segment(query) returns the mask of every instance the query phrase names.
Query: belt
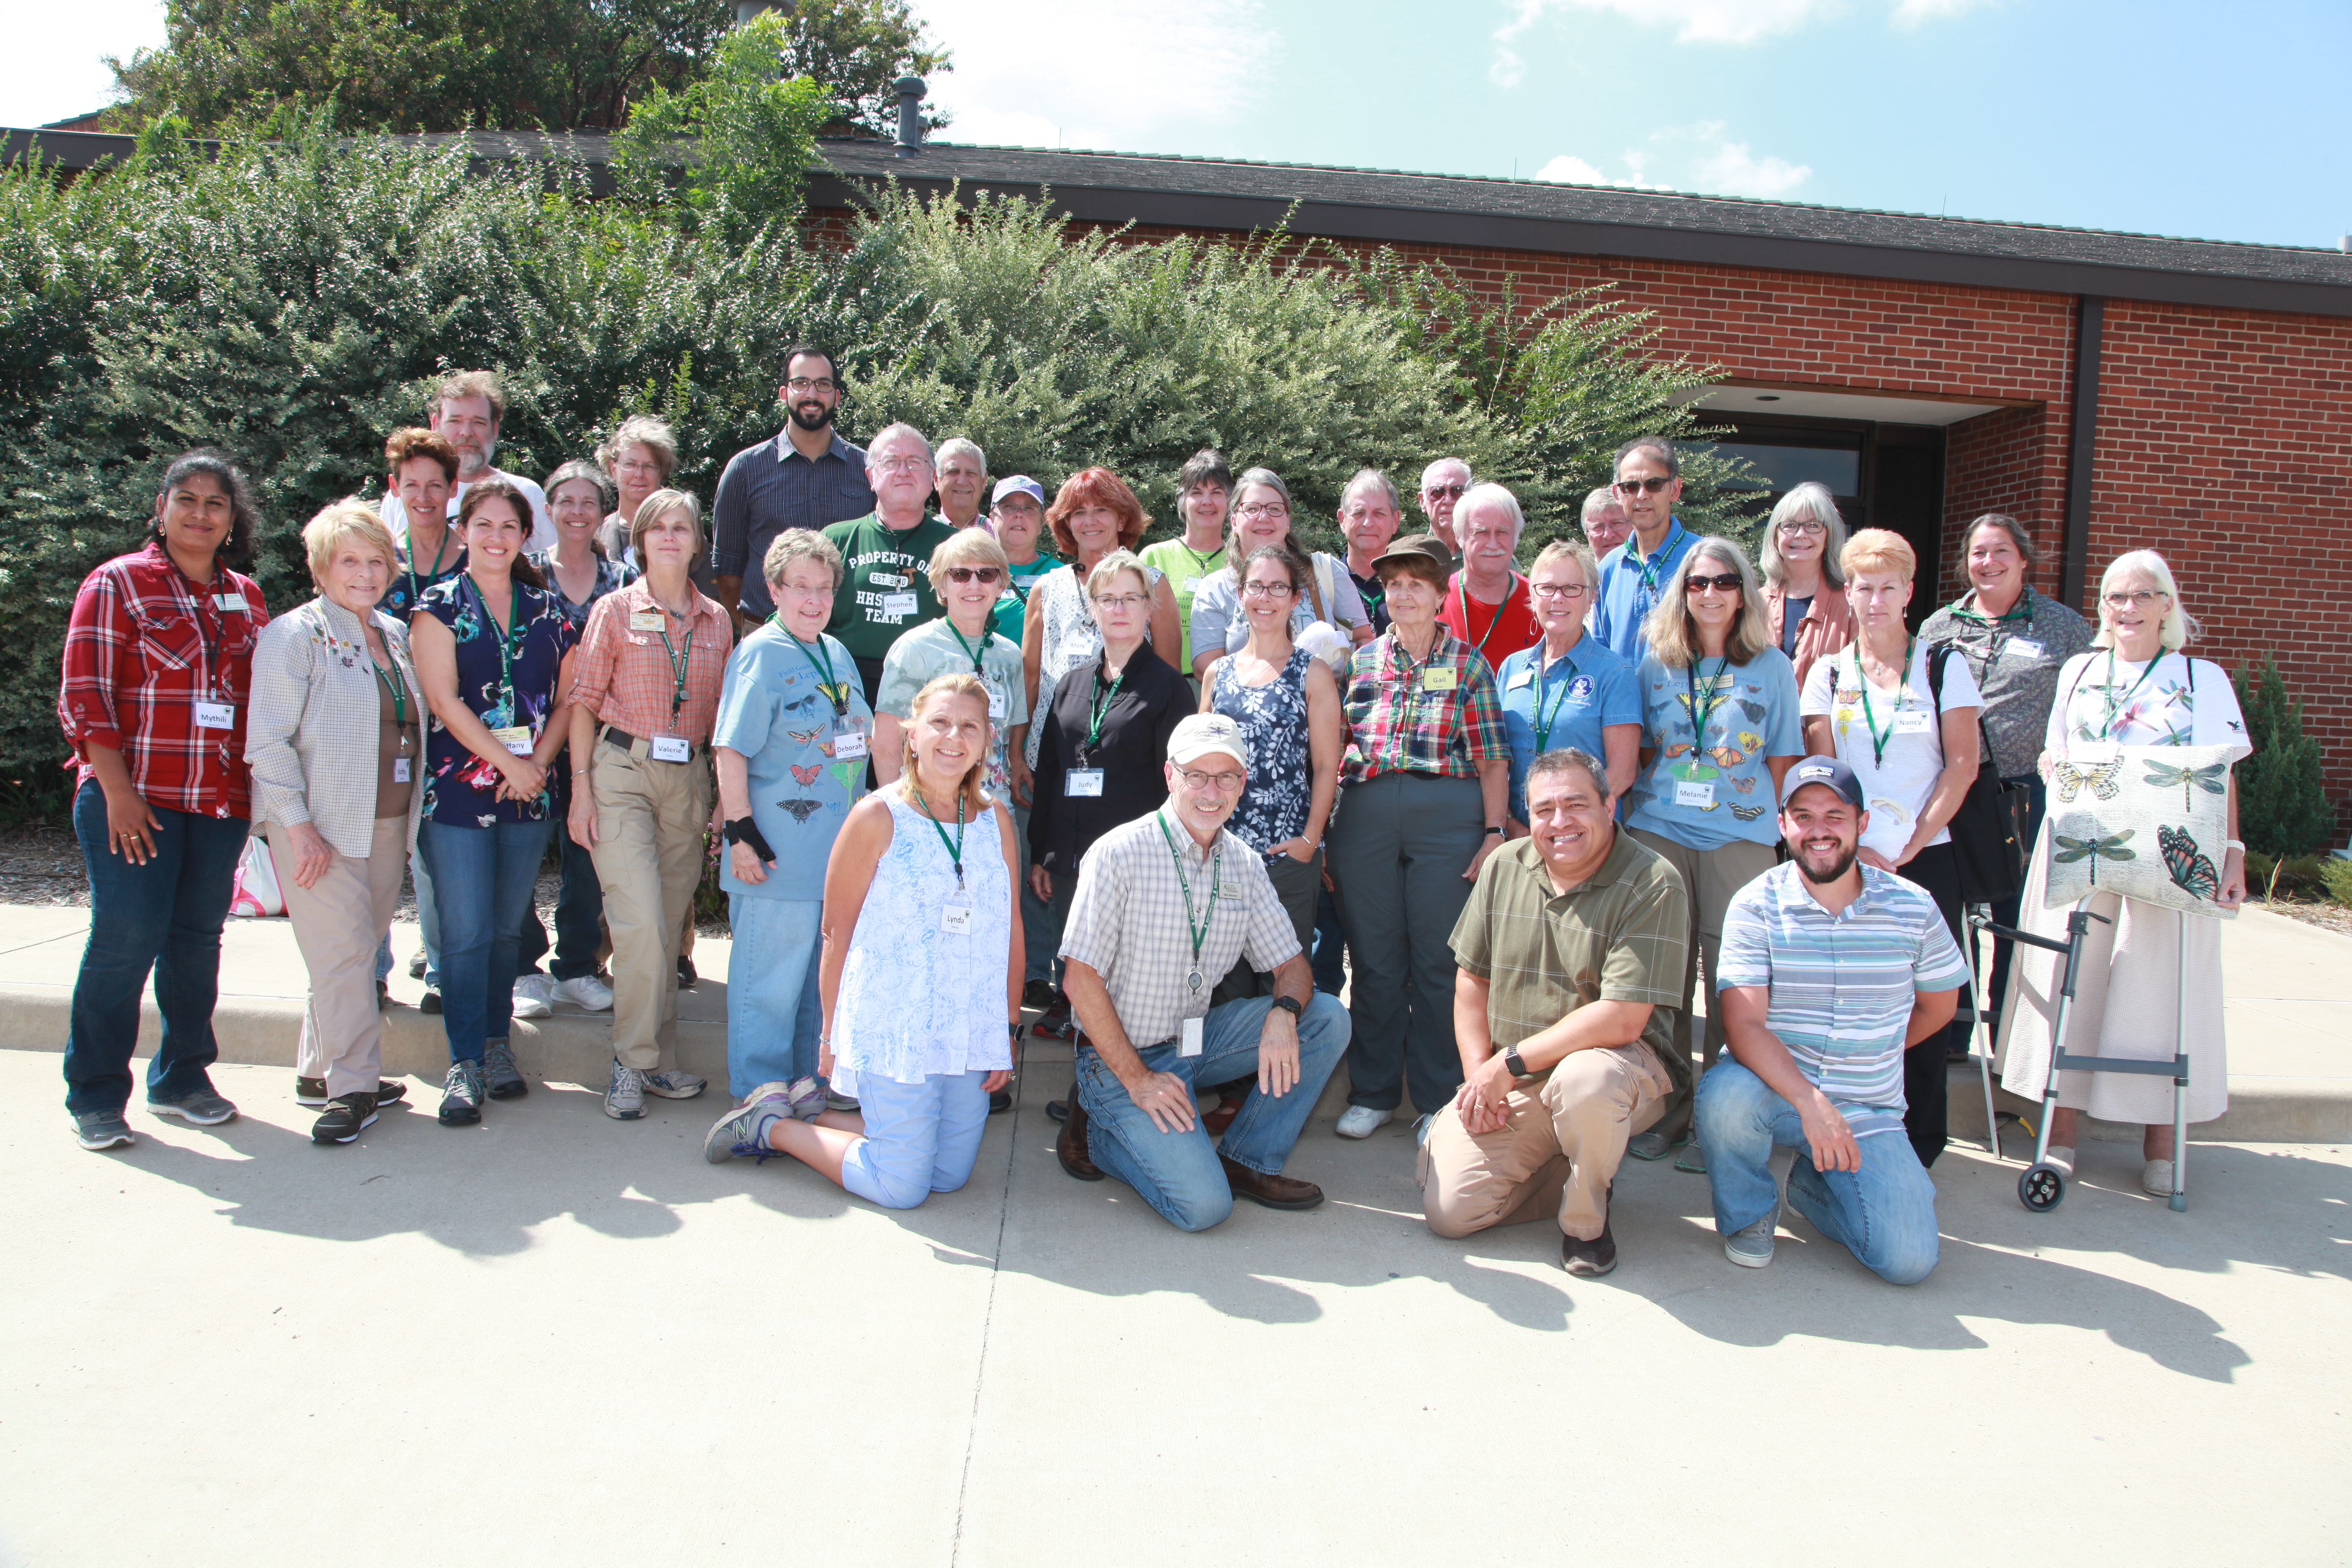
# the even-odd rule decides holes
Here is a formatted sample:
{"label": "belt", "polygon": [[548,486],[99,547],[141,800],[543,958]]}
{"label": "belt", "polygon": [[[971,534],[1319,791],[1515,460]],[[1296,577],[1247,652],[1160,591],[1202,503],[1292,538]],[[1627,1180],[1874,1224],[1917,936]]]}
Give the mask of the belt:
{"label": "belt", "polygon": [[[606,724],[599,731],[601,739],[615,744],[625,751],[632,751],[641,739],[614,725]],[[689,743],[689,758],[704,753],[708,749],[707,745]],[[648,750],[650,753],[650,742],[646,741]]]}

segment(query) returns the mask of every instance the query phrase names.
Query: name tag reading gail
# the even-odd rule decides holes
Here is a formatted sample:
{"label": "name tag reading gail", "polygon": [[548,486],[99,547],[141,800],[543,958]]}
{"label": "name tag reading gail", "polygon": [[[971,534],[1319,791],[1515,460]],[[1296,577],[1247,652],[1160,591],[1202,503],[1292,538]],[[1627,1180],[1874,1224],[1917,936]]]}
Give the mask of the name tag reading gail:
{"label": "name tag reading gail", "polygon": [[1428,692],[1454,691],[1457,686],[1457,673],[1450,668],[1429,668],[1423,671],[1420,689]]}

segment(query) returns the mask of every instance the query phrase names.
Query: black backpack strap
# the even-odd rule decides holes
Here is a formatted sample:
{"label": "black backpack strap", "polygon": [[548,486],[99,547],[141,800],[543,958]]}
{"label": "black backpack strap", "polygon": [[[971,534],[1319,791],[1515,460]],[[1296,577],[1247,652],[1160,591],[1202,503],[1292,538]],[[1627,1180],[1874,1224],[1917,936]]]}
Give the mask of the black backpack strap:
{"label": "black backpack strap", "polygon": [[1948,642],[1939,642],[1931,645],[1927,665],[1927,673],[1933,706],[1939,717],[1942,712],[1941,692],[1946,667],[1954,650],[1954,645]]}

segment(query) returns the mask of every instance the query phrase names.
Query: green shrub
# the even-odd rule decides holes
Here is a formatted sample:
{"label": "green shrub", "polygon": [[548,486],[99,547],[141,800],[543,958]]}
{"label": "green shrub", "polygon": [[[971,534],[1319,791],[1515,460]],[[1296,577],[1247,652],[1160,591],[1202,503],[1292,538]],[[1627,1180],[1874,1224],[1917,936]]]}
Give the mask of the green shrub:
{"label": "green shrub", "polygon": [[2337,905],[2352,907],[2352,861],[2330,856],[2321,858],[2318,865],[2319,879],[2327,897]]}
{"label": "green shrub", "polygon": [[2273,655],[2266,653],[2258,680],[2242,665],[2232,678],[2253,752],[2235,765],[2233,774],[2238,789],[2239,831],[2249,848],[2273,857],[2305,856],[2333,837],[2337,816],[2325,795],[2319,742],[2304,733],[2301,705],[2289,700]]}

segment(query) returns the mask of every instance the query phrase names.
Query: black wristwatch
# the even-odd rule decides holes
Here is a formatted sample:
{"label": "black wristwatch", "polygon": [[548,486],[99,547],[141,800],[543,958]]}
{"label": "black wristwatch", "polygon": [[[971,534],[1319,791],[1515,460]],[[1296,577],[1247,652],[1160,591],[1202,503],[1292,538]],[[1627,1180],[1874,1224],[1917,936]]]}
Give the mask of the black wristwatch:
{"label": "black wristwatch", "polygon": [[1506,835],[1506,829],[1500,826],[1488,826],[1485,831],[1486,836],[1502,836]]}
{"label": "black wristwatch", "polygon": [[1303,1017],[1304,1004],[1295,997],[1286,996],[1276,996],[1271,1003],[1271,1007],[1283,1009],[1291,1015],[1295,1021]]}
{"label": "black wristwatch", "polygon": [[1504,1058],[1507,1066],[1516,1078],[1523,1078],[1530,1076],[1530,1071],[1524,1062],[1516,1047],[1505,1050]]}

